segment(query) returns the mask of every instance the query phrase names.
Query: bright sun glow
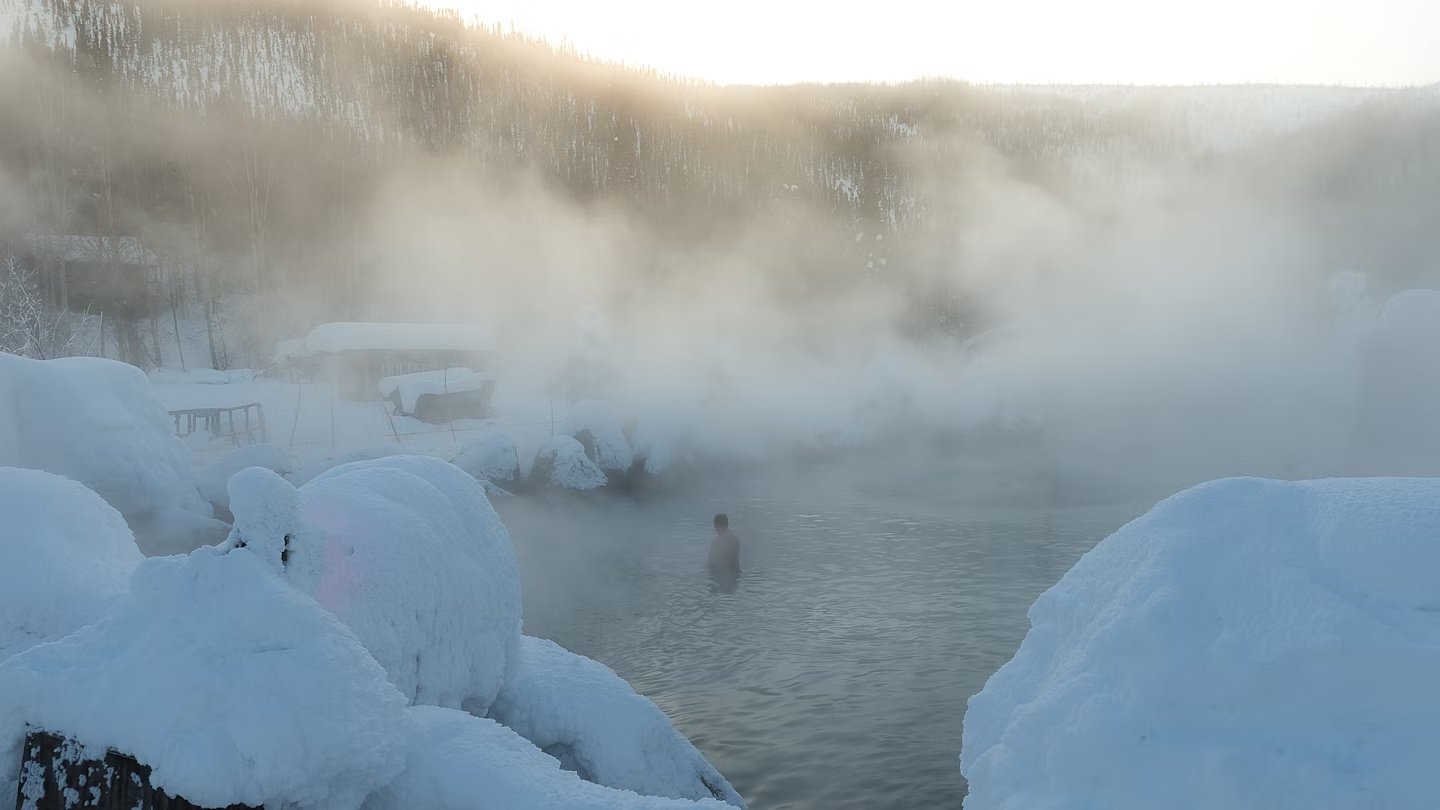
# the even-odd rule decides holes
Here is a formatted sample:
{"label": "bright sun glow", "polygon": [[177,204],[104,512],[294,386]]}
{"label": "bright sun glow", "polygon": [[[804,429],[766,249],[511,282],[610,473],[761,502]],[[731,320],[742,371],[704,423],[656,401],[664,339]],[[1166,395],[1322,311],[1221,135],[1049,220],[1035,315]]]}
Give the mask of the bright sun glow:
{"label": "bright sun glow", "polygon": [[703,4],[656,0],[539,0],[423,0],[454,8],[479,21],[503,23],[554,42],[566,41],[597,57],[725,83],[787,83],[803,81],[902,81],[924,76],[945,76],[986,83],[1083,83],[1184,84],[1263,82],[1323,84],[1406,85],[1440,81],[1440,48],[1434,48],[1434,33],[1440,30],[1440,0],[1212,0],[1181,3],[1162,0],[988,0],[984,2],[929,0],[811,3],[740,0]]}

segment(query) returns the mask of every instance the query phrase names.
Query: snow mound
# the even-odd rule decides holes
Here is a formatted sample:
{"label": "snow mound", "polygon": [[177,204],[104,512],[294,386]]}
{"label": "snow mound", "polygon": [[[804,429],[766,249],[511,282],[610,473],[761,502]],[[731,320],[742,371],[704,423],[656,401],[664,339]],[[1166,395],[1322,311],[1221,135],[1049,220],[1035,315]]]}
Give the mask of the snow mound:
{"label": "snow mound", "polygon": [[1381,321],[1386,331],[1397,338],[1403,337],[1432,342],[1440,338],[1440,290],[1422,289],[1411,289],[1396,293],[1387,300],[1382,309]]}
{"label": "snow mound", "polygon": [[520,482],[521,474],[517,449],[512,439],[501,430],[492,428],[482,431],[479,436],[463,445],[451,462],[475,478],[490,482],[501,488],[513,488]]}
{"label": "snow mound", "polygon": [[717,801],[703,803],[639,795],[585,782],[573,773],[561,769],[558,762],[509,729],[492,721],[449,709],[419,706],[408,709],[409,749],[402,775],[367,801],[364,810],[480,810],[484,808],[524,808],[528,810],[671,810],[684,807],[725,807]]}
{"label": "snow mound", "polygon": [[61,640],[32,648],[0,663],[0,789],[12,796],[26,722],[78,739],[88,745],[125,751],[153,768],[152,783],[203,806],[220,807],[233,803],[304,808],[353,808],[399,773],[403,749],[404,700],[351,632],[309,598],[275,576],[255,553],[203,548],[188,556],[145,560],[136,568],[128,591],[101,619]]}
{"label": "snow mound", "polygon": [[244,470],[229,482],[237,526],[230,543],[256,547],[295,584],[350,627],[410,702],[471,710],[483,715],[499,692],[519,640],[521,606],[518,571],[509,535],[475,479],[447,462],[424,456],[397,456],[345,465],[323,473],[296,492],[284,479],[259,469]]}
{"label": "snow mound", "polygon": [[21,650],[62,637],[95,620],[111,602],[125,592],[130,574],[143,558],[122,516],[101,498],[80,484],[52,474],[28,469],[0,468],[0,585],[0,661]]}
{"label": "snow mound", "polygon": [[604,665],[568,651],[548,640],[522,637],[516,670],[489,715],[535,744],[585,780],[646,795],[685,799],[717,798],[741,808],[744,802],[726,779],[676,730],[662,710],[648,699],[634,692],[628,683]]}
{"label": "snow mound", "polygon": [[634,460],[633,451],[625,435],[621,423],[607,403],[594,400],[578,402],[570,411],[568,432],[581,443],[590,459],[606,474],[624,473],[630,470]]}
{"label": "snow mound", "polygon": [[41,361],[0,353],[0,465],[44,470],[71,478],[94,491],[124,515],[148,552],[186,550],[224,537],[224,525],[210,519],[211,508],[200,498],[187,449],[175,435],[165,409],[151,396],[147,377],[132,365],[96,358],[66,358]]}
{"label": "snow mound", "polygon": [[196,476],[201,496],[215,508],[217,514],[224,515],[230,513],[227,483],[232,475],[247,467],[260,467],[283,475],[291,472],[292,468],[288,454],[283,448],[269,444],[252,444],[237,449],[202,469]]}
{"label": "snow mound", "polygon": [[1433,687],[1440,674],[1440,479],[1341,479],[1294,483],[1228,478],[1171,497],[1097,546],[1031,607],[1031,630],[1015,656],[969,701],[961,763],[970,787],[966,808],[1330,808],[1427,806],[1439,794],[1440,698]]}
{"label": "snow mound", "polygon": [[604,486],[608,480],[605,473],[588,457],[582,444],[571,436],[557,435],[548,440],[538,451],[531,469],[530,482],[539,486],[580,491],[588,491]]}

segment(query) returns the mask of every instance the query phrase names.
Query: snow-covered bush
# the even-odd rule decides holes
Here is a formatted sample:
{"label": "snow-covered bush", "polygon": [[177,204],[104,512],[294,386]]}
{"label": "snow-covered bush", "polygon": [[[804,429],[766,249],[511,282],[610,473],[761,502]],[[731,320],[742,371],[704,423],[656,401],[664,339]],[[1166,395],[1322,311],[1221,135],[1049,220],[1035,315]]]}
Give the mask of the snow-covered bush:
{"label": "snow-covered bush", "polygon": [[0,468],[0,661],[36,644],[57,639],[95,620],[111,602],[125,592],[131,571],[144,559],[121,515],[95,493],[68,479],[45,472],[15,468]]}
{"label": "snow-covered bush", "polygon": [[491,716],[526,738],[586,780],[647,795],[694,799],[715,798],[743,807],[743,801],[728,781],[675,729],[663,711],[650,700],[634,692],[626,681],[602,664],[570,652],[547,640],[523,637],[516,669],[491,711]]}
{"label": "snow-covered bush", "polygon": [[1098,545],[1030,608],[1031,629],[1015,656],[969,701],[961,764],[970,786],[966,808],[1302,808],[1428,807],[1439,792],[1440,692],[1440,541],[1440,481],[1429,479],[1340,479],[1299,483],[1228,478],[1169,498]]}
{"label": "snow-covered bush", "polygon": [[0,465],[38,469],[66,476],[93,490],[124,515],[146,553],[183,551],[224,538],[225,526],[211,519],[212,510],[198,492],[188,451],[178,439],[163,407],[151,396],[146,376],[132,365],[96,358],[68,358],[40,361],[0,353]]}
{"label": "snow-covered bush", "polygon": [[397,456],[342,465],[323,474],[296,491],[279,476],[255,467],[233,476],[228,489],[236,521],[230,541],[265,549],[266,558],[352,629],[410,702],[469,709],[483,715],[500,689],[520,635],[519,577],[509,536],[475,479],[442,460],[421,456]]}
{"label": "snow-covered bush", "polygon": [[716,801],[695,802],[640,795],[583,781],[574,773],[562,770],[557,761],[511,730],[494,721],[443,708],[416,706],[406,711],[410,731],[409,750],[402,775],[367,801],[364,810],[476,810],[480,808],[523,808],[527,810],[668,810],[704,807],[721,808],[726,806]]}
{"label": "snow-covered bush", "polygon": [[481,432],[478,437],[465,443],[452,460],[453,464],[478,479],[488,481],[503,489],[512,490],[521,482],[521,473],[517,450],[514,441],[504,432],[496,428],[489,428]]}
{"label": "snow-covered bush", "polygon": [[594,490],[607,484],[607,475],[588,457],[582,444],[571,436],[557,435],[546,441],[538,451],[530,472],[529,481],[531,485],[556,489],[583,491]]}
{"label": "snow-covered bush", "polygon": [[152,768],[151,784],[203,806],[222,807],[232,803],[299,808],[353,808],[399,773],[404,755],[403,699],[350,630],[274,573],[249,549],[203,548],[189,555],[145,560],[135,569],[129,589],[99,620],[58,641],[28,649],[0,662],[0,793],[13,797],[26,723],[80,740],[87,746],[125,751]]}

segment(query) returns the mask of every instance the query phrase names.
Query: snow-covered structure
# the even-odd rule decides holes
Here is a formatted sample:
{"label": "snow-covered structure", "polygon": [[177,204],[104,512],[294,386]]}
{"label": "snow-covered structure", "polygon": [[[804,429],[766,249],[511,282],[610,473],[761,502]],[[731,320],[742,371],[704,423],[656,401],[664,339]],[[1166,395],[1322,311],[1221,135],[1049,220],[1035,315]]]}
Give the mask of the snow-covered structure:
{"label": "snow-covered structure", "polygon": [[498,338],[494,329],[479,324],[428,323],[334,322],[317,325],[302,339],[281,341],[277,350],[277,361],[283,366],[302,367],[310,374],[326,378],[341,385],[358,398],[373,397],[380,380],[388,376],[442,370],[455,367],[484,371],[494,370],[498,349]]}
{"label": "snow-covered structure", "polygon": [[1440,697],[1434,687],[1440,673],[1440,483],[1431,479],[1343,479],[1303,482],[1227,478],[1172,496],[1101,543],[1031,606],[1029,633],[1013,658],[969,701],[960,766],[969,781],[968,810],[999,808],[1330,808],[1430,806],[1440,791],[1440,773],[1432,764],[1440,755]]}
{"label": "snow-covered structure", "polygon": [[[460,709],[480,717],[514,718],[512,731],[564,754],[580,774],[599,784],[677,799],[716,797],[744,806],[733,789],[671,725],[659,709],[602,666],[560,649],[522,638],[519,581],[511,539],[475,478],[447,462],[424,456],[396,456],[344,465],[321,474],[298,490],[266,469],[246,469],[230,480],[230,502],[237,521],[227,547],[249,549],[350,627],[410,703]],[[472,726],[454,733],[479,739],[494,737],[493,729]],[[468,805],[440,802],[439,807]],[[442,767],[426,760],[424,768]]]}
{"label": "snow-covered structure", "polygon": [[411,416],[428,422],[439,423],[461,418],[486,418],[493,415],[491,400],[498,377],[492,373],[475,371],[461,367],[388,376],[381,379],[377,386],[381,397],[391,402],[397,414]]}
{"label": "snow-covered structure", "polygon": [[505,490],[514,491],[521,482],[522,478],[517,448],[513,440],[503,431],[497,428],[480,431],[478,436],[462,445],[451,463],[478,479],[487,481]]}
{"label": "snow-covered structure", "polygon": [[537,487],[578,491],[589,491],[605,486],[608,480],[606,475],[587,455],[581,442],[570,436],[556,435],[545,442],[537,452],[528,477],[529,484]]}
{"label": "snow-covered structure", "polygon": [[224,538],[225,526],[213,520],[211,507],[200,497],[187,449],[174,434],[164,408],[149,394],[147,377],[134,366],[104,359],[79,357],[40,361],[0,353],[0,466],[28,467],[62,475],[86,485],[123,514],[146,553],[185,551]]}
{"label": "snow-covered structure", "polygon": [[97,619],[110,603],[126,591],[130,573],[144,559],[121,515],[95,493],[68,479],[40,471],[8,467],[0,468],[0,595],[0,661],[35,644],[56,640]]}

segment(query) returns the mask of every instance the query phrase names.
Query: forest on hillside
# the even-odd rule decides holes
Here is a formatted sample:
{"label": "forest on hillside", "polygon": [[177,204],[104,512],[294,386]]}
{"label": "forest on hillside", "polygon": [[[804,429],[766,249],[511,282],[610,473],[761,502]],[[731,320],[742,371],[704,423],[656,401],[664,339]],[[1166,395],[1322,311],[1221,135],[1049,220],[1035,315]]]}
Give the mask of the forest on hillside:
{"label": "forest on hillside", "polygon": [[[160,323],[203,319],[213,366],[262,363],[269,349],[256,335],[293,336],[319,320],[410,318],[420,311],[454,319],[501,305],[515,278],[595,271],[609,296],[702,273],[741,273],[796,305],[874,287],[908,302],[897,316],[915,339],[969,336],[984,319],[951,264],[984,206],[993,178],[1047,199],[1083,206],[1164,172],[1243,178],[1247,190],[1298,206],[1323,224],[1335,261],[1403,278],[1435,254],[1437,228],[1420,195],[1440,185],[1440,93],[1433,88],[1362,91],[1316,88],[988,88],[940,79],[898,85],[723,87],[600,62],[519,35],[400,3],[333,0],[135,0],[0,0],[0,233],[13,275],[51,309],[80,309],[55,268],[66,261],[145,265],[153,283],[100,298],[118,356],[145,367],[162,362]],[[411,299],[396,289],[443,288]]]}

